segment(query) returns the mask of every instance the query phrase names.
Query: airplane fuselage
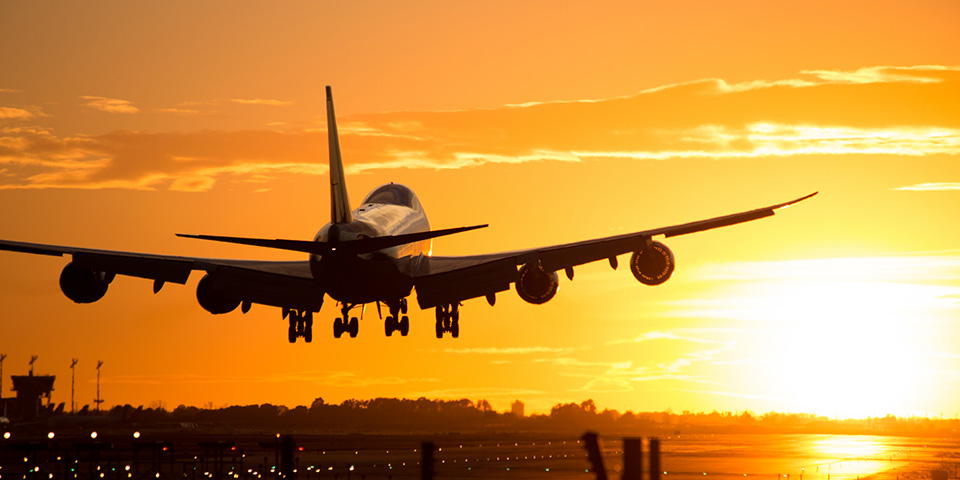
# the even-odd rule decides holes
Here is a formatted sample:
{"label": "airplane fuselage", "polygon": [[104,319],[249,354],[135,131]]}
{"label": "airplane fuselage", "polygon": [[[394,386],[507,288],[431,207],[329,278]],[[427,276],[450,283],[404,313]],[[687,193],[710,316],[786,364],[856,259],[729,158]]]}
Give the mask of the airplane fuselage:
{"label": "airplane fuselage", "polygon": [[[398,300],[410,295],[413,285],[412,279],[398,269],[397,259],[430,254],[431,239],[395,246],[364,254],[333,251],[327,254],[310,256],[311,272],[325,293],[341,303],[356,304]],[[330,243],[430,231],[426,215],[415,194],[407,187],[397,184],[387,184],[375,189],[364,199],[363,204],[352,212],[352,221],[343,223],[329,223],[323,226],[315,237],[315,241]]]}

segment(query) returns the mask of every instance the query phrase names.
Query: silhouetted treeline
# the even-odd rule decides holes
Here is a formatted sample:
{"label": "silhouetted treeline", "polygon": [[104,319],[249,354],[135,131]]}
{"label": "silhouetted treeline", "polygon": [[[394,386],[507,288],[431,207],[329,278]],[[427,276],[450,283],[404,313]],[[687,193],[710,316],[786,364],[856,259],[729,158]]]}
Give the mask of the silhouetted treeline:
{"label": "silhouetted treeline", "polygon": [[433,432],[437,433],[487,431],[520,432],[560,432],[581,433],[588,430],[610,433],[653,435],[720,433],[780,433],[869,434],[916,436],[960,437],[960,420],[919,417],[873,417],[864,419],[840,420],[809,414],[793,414],[772,412],[756,415],[748,411],[699,413],[645,412],[636,413],[597,408],[593,400],[555,405],[548,414],[521,416],[493,411],[488,401],[378,398],[367,400],[350,399],[338,404],[329,404],[318,397],[311,405],[291,408],[270,404],[205,408],[181,405],[170,411],[162,407],[148,408],[116,407],[107,414],[144,425],[157,424],[177,425],[181,428],[212,428],[242,430],[290,430],[328,432]]}

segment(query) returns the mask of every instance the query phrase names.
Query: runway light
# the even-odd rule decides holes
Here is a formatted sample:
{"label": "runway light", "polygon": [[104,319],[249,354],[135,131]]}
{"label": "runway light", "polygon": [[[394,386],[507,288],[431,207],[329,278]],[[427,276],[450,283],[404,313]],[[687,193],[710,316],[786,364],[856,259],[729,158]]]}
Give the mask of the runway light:
{"label": "runway light", "polygon": [[6,439],[10,439],[11,437],[11,433],[9,432],[5,432],[3,436],[5,440]]}
{"label": "runway light", "polygon": [[139,431],[135,431],[133,434],[133,438],[137,439],[140,438],[141,435]]}
{"label": "runway light", "polygon": [[92,431],[90,435],[91,439],[96,439],[98,435],[96,431]]}
{"label": "runway light", "polygon": [[55,437],[55,433],[52,431],[50,431],[47,435],[48,439],[53,439]]}

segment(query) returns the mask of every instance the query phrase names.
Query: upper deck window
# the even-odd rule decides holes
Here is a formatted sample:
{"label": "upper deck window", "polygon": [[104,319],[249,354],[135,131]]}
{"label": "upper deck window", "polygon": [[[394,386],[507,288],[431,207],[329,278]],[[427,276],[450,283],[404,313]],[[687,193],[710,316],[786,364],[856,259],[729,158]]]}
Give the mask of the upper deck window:
{"label": "upper deck window", "polygon": [[364,199],[363,204],[372,203],[402,205],[413,209],[413,193],[407,187],[396,184],[387,184],[376,189],[372,192]]}

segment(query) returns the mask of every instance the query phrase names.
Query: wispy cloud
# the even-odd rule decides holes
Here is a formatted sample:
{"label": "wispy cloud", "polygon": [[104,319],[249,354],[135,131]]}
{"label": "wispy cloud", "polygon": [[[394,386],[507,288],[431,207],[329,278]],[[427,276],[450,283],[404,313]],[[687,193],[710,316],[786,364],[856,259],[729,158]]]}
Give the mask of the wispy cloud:
{"label": "wispy cloud", "polygon": [[[437,170],[471,168],[489,164],[515,164],[535,162],[575,162],[606,159],[667,160],[682,158],[744,159],[862,155],[917,157],[960,154],[960,119],[945,108],[943,98],[953,98],[960,84],[960,68],[931,66],[927,67],[872,67],[849,72],[808,71],[808,78],[728,84],[718,79],[667,86],[622,98],[532,104],[489,109],[434,112],[411,111],[358,115],[340,119],[342,140],[350,149],[349,173],[408,168]],[[122,132],[104,135],[59,138],[49,135],[14,134],[0,148],[0,163],[10,170],[0,181],[0,188],[123,188],[203,191],[214,187],[220,180],[280,171],[325,174],[325,131],[299,122],[283,122],[272,126],[288,128],[287,132],[255,131],[229,132],[200,131],[174,134]],[[88,96],[84,105],[110,113],[134,113],[140,111],[130,101]],[[217,100],[245,105],[288,106],[289,101],[240,98]],[[185,102],[158,112],[181,115],[201,115],[195,102]],[[954,183],[934,183],[901,189],[954,189]],[[23,118],[30,110],[7,107],[0,116]],[[853,102],[862,108],[837,108]],[[179,163],[175,158],[191,158],[197,161]]]}
{"label": "wispy cloud", "polygon": [[196,109],[191,109],[172,107],[170,108],[161,108],[156,111],[163,113],[175,114],[184,115],[199,115],[202,113]]}
{"label": "wispy cloud", "polygon": [[472,399],[496,399],[507,400],[519,398],[528,398],[541,395],[545,392],[533,389],[521,389],[490,387],[477,388],[438,389],[415,391],[411,395],[417,397],[448,399],[459,399],[463,398]]}
{"label": "wispy cloud", "polygon": [[284,101],[272,99],[264,99],[260,98],[250,99],[244,99],[237,98],[233,99],[229,99],[229,101],[237,104],[246,105],[276,106],[291,106],[295,103],[291,101]]}
{"label": "wispy cloud", "polygon": [[569,348],[560,348],[537,346],[532,347],[499,347],[477,348],[468,348],[464,349],[448,348],[443,351],[447,353],[466,354],[499,355],[521,355],[539,353],[564,353],[573,350]]}
{"label": "wispy cloud", "polygon": [[713,282],[792,280],[802,279],[835,281],[889,278],[907,282],[911,281],[960,280],[960,252],[949,252],[905,254],[867,257],[848,257],[760,262],[737,262],[709,263],[695,268],[689,272],[690,279]]}
{"label": "wispy cloud", "polygon": [[79,98],[89,101],[82,105],[93,108],[97,110],[109,113],[118,113],[129,114],[138,113],[140,110],[132,104],[132,102],[126,100],[95,96],[82,96]]}
{"label": "wispy cloud", "polygon": [[960,183],[956,182],[935,182],[933,183],[925,183],[906,186],[896,188],[893,190],[908,191],[960,191]]}
{"label": "wispy cloud", "polygon": [[867,67],[852,71],[839,71],[817,70],[804,71],[803,73],[815,76],[822,80],[832,83],[849,83],[856,84],[879,83],[939,83],[945,80],[936,74],[943,72],[955,72],[960,71],[960,67],[948,66],[928,65],[924,66],[915,66],[901,67],[885,66]]}
{"label": "wispy cloud", "polygon": [[280,373],[269,375],[208,375],[186,374],[130,375],[116,375],[104,379],[102,383],[113,384],[191,385],[198,384],[270,384],[295,382],[326,386],[349,387],[365,387],[381,385],[399,385],[411,383],[436,382],[436,378],[406,378],[387,376],[381,377],[362,375],[353,372],[337,371],[301,371]]}
{"label": "wispy cloud", "polygon": [[0,119],[25,119],[34,117],[34,114],[27,110],[21,108],[5,107],[0,107]]}

